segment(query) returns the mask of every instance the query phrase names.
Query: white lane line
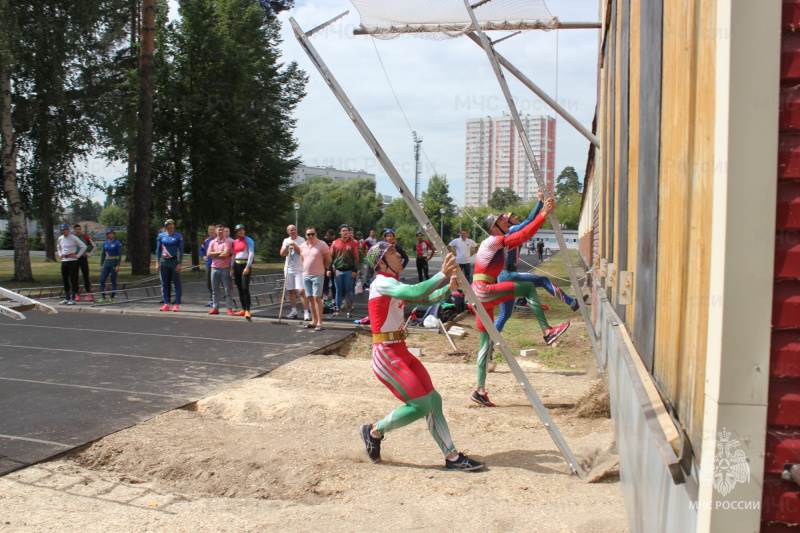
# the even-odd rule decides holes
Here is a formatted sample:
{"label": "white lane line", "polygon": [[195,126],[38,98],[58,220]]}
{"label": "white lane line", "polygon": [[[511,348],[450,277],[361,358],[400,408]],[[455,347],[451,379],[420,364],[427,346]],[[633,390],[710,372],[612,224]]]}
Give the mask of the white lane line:
{"label": "white lane line", "polygon": [[263,345],[290,346],[300,345],[297,343],[277,343],[257,341],[251,341],[239,340],[231,338],[215,338],[201,337],[186,335],[164,334],[134,332],[107,330],[101,330],[82,328],[50,326],[44,326],[29,324],[6,324],[0,323],[0,326],[40,328],[87,332],[104,333],[108,333],[143,336],[165,337],[173,339],[205,340],[212,341],[223,341],[227,343],[237,343]]}
{"label": "white lane line", "polygon": [[[251,370],[264,370],[264,367],[256,367],[244,365],[231,364],[179,359],[173,358],[158,357],[124,354],[100,352],[91,352],[83,350],[77,350],[56,348],[32,346],[28,346],[5,344],[0,344],[0,346],[22,349],[76,353],[90,355],[105,356],[124,357],[145,359],[192,364],[226,367],[241,368]],[[269,354],[264,357],[273,357],[280,354]]]}
{"label": "white lane line", "polygon": [[185,399],[185,396],[173,395],[125,390],[92,386],[78,385],[62,383],[33,380],[20,379],[0,377],[0,380],[5,381],[39,384],[61,387],[77,388],[91,390],[98,390],[138,395],[143,395],[161,397],[166,398]]}
{"label": "white lane line", "polygon": [[18,440],[36,443],[51,445],[68,448],[72,448],[76,446],[74,445],[67,444],[56,442],[30,438],[15,436],[0,434],[0,438],[12,440]]}

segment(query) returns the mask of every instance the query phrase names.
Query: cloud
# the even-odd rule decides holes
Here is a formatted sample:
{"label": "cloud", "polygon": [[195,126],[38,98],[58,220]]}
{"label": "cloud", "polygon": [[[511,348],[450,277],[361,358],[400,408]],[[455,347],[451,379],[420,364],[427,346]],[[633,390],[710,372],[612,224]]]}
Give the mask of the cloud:
{"label": "cloud", "polygon": [[[354,36],[351,31],[359,25],[358,12],[345,0],[297,1],[293,11],[279,15],[283,25],[283,61],[295,61],[309,74],[308,95],[298,107],[296,135],[300,142],[300,154],[306,164],[329,164],[344,169],[363,169],[377,174],[378,192],[396,196],[396,189],[330,90],[297,42],[288,20],[292,16],[305,32],[349,9],[350,14],[312,36],[311,41],[406,182],[413,187],[414,171],[412,129],[423,139],[422,147],[425,153],[422,177],[422,188],[434,171],[447,175],[452,194],[459,205],[464,201],[464,148],[466,119],[501,115],[508,108],[484,51],[467,38],[436,40],[408,36],[389,40],[378,40],[365,36]],[[497,50],[587,127],[591,124],[596,104],[598,30],[562,30],[558,32],[529,31],[497,45]],[[556,171],[572,165],[581,175],[585,166],[589,142],[559,117],[556,146]],[[550,0],[549,10],[562,21],[594,21],[598,18],[596,1],[591,0]],[[524,113],[557,115],[534,94],[510,75],[506,75],[517,109]],[[505,34],[496,31],[490,37],[497,39]]]}

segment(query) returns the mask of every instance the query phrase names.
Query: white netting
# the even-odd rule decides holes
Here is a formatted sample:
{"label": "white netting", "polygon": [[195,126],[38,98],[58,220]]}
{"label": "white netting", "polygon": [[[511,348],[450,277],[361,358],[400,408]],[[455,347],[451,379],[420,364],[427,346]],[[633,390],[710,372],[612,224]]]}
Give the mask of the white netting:
{"label": "white netting", "polygon": [[[414,33],[426,37],[440,39],[460,36],[473,29],[470,16],[462,0],[350,0],[361,16],[361,31],[377,38],[390,39],[402,34]],[[521,31],[533,29],[551,30],[555,28],[558,21],[550,12],[543,0],[493,0],[476,8],[474,11],[482,30],[504,30]]]}

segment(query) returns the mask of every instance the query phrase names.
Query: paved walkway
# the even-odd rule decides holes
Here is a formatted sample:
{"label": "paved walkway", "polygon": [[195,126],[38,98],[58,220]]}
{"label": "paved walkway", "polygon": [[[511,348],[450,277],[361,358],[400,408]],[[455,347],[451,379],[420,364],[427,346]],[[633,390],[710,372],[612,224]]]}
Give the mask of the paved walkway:
{"label": "paved walkway", "polygon": [[155,299],[111,305],[96,305],[83,301],[75,306],[56,306],[60,312],[54,316],[28,310],[26,320],[16,321],[0,317],[0,404],[4,407],[0,421],[0,475],[22,468],[223,390],[236,381],[262,375],[283,364],[338,343],[352,334],[356,327],[351,320],[338,319],[323,331],[314,333],[300,327],[301,321],[277,321],[277,308],[257,310],[252,320],[224,315],[207,316],[205,283],[186,283],[186,302],[179,313],[157,311],[161,303]]}

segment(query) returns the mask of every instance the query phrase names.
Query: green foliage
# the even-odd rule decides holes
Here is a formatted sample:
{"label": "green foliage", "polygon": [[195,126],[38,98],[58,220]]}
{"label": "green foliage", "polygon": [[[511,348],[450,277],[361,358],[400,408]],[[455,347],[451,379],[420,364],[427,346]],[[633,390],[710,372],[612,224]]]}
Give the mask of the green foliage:
{"label": "green foliage", "polygon": [[45,244],[41,230],[37,230],[36,235],[29,237],[29,247],[31,251],[45,251]]}
{"label": "green foliage", "polygon": [[[292,134],[295,122],[291,114],[304,95],[305,75],[294,62],[285,65],[278,63],[280,38],[278,21],[265,15],[258,3],[247,0],[187,0],[180,3],[181,20],[168,26],[158,48],[163,51],[156,65],[156,86],[160,89],[156,95],[154,117],[154,205],[170,206],[169,214],[193,232],[200,230],[210,221],[219,221],[231,226],[243,222],[253,234],[282,226],[292,211],[291,173],[298,163],[294,153],[298,145]],[[157,216],[165,216],[167,212],[157,212]]]}
{"label": "green foliage", "polygon": [[522,199],[512,188],[497,188],[493,193],[491,198],[488,203],[489,207],[498,212],[502,212],[509,211],[509,207],[518,205],[522,203]]}
{"label": "green foliage", "polygon": [[127,211],[121,207],[113,204],[108,206],[102,211],[98,217],[98,222],[105,226],[125,226],[127,223]]}
{"label": "green foliage", "polygon": [[[295,201],[301,205],[298,214],[299,231],[310,225],[322,233],[329,228],[335,229],[338,237],[338,227],[342,224],[347,224],[367,235],[370,229],[378,229],[375,224],[381,216],[381,206],[382,198],[376,193],[374,180],[358,178],[339,182],[329,177],[313,177],[296,187],[294,194]],[[295,212],[290,202],[291,211],[283,218],[287,224],[295,222]],[[281,228],[285,239],[285,231]]]}
{"label": "green foliage", "polygon": [[555,191],[556,197],[561,198],[573,193],[581,193],[583,186],[577,173],[573,167],[569,166],[563,169],[558,178]]}
{"label": "green foliage", "polygon": [[556,206],[556,214],[560,224],[568,229],[578,229],[580,218],[580,209],[582,198],[582,194],[578,192],[572,192],[558,198]]}
{"label": "green foliage", "polygon": [[69,206],[72,210],[71,220],[75,223],[82,221],[97,221],[102,211],[102,206],[98,202],[94,202],[89,199],[79,198],[74,200]]}
{"label": "green foliage", "polygon": [[0,249],[5,250],[14,250],[13,239],[10,223],[7,230],[2,233],[2,237],[0,240]]}

